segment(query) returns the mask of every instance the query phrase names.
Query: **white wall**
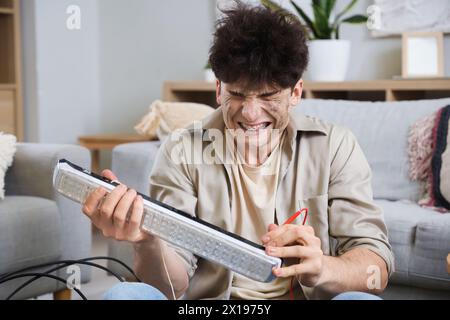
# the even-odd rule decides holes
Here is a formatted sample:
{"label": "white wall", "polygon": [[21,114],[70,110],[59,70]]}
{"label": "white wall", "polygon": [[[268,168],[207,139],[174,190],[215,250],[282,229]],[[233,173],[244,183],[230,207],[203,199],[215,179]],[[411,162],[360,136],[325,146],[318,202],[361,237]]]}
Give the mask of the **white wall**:
{"label": "white wall", "polygon": [[[99,106],[98,19],[97,2],[92,0],[22,0],[23,17],[22,21],[23,31],[24,75],[26,141],[32,141],[58,143],[75,143],[78,135],[98,132],[100,111]],[[81,9],[82,22],[80,30],[70,31],[66,26],[67,15],[66,10],[69,5],[78,5]]]}
{"label": "white wall", "polygon": [[[26,141],[61,143],[76,143],[78,136],[83,134],[133,132],[133,127],[145,112],[152,101],[161,98],[162,85],[165,80],[184,79],[202,79],[203,68],[206,63],[213,29],[215,4],[209,0],[184,1],[180,0],[151,1],[146,0],[22,0],[23,28]],[[66,27],[66,10],[69,5],[78,5],[81,10],[81,30],[70,31]]]}
{"label": "white wall", "polygon": [[133,127],[147,110],[153,100],[161,98],[163,81],[168,80],[202,80],[203,68],[206,63],[213,29],[214,15],[214,1],[208,0],[185,1],[179,0],[150,1],[145,0],[99,0],[99,18],[100,40],[99,45],[100,63],[101,127],[103,132],[133,132]]}

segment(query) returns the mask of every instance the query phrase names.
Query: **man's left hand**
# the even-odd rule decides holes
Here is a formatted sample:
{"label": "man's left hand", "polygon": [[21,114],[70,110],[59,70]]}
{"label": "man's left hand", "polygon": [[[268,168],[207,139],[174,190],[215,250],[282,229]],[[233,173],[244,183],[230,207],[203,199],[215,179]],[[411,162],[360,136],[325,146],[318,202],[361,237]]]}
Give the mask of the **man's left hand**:
{"label": "man's left hand", "polygon": [[298,258],[298,263],[288,266],[273,269],[274,274],[278,277],[287,277],[296,276],[300,283],[308,287],[313,287],[317,285],[323,272],[324,260],[324,256],[321,247],[321,242],[319,238],[315,236],[314,229],[309,226],[294,225],[290,224],[279,226],[271,223],[268,228],[269,232],[262,237],[262,241],[268,255],[283,258]]}

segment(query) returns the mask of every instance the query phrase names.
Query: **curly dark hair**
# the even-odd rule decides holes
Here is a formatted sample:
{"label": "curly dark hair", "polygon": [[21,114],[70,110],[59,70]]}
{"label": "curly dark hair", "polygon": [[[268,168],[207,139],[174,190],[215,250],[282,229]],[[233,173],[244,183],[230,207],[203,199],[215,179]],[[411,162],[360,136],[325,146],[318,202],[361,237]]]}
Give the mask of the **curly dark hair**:
{"label": "curly dark hair", "polygon": [[281,11],[274,12],[262,6],[250,6],[239,1],[235,1],[233,8],[226,10],[222,10],[224,17],[217,21],[213,43],[210,49],[209,62],[217,78],[226,83],[233,83],[237,81],[245,87],[257,88],[264,85],[269,85],[284,89],[293,88],[301,77],[308,63],[307,35],[301,23],[293,16]]}

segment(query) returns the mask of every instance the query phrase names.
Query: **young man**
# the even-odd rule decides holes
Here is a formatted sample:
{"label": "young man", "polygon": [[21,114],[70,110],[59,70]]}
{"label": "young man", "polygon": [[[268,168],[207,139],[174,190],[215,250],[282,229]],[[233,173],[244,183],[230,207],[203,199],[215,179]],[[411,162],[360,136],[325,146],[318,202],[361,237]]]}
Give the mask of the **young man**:
{"label": "young man", "polygon": [[[163,143],[154,165],[150,180],[150,196],[156,199],[265,246],[268,255],[286,258],[286,264],[275,270],[276,280],[270,283],[256,282],[166,243],[158,238],[142,232],[139,227],[143,212],[142,199],[124,185],[120,185],[108,195],[101,188],[91,193],[82,210],[107,237],[133,242],[135,249],[136,272],[146,284],[120,284],[105,294],[108,299],[151,299],[183,297],[189,299],[288,299],[291,285],[297,298],[334,298],[368,299],[377,298],[367,293],[381,293],[393,268],[393,259],[381,210],[373,203],[371,187],[371,170],[353,135],[346,129],[304,116],[292,116],[289,111],[300,102],[303,82],[301,78],[308,61],[306,36],[299,22],[291,17],[259,7],[251,7],[238,3],[234,8],[224,12],[224,18],[219,21],[210,53],[210,61],[217,78],[216,100],[221,107],[202,123],[202,128],[185,131],[181,139],[168,139]],[[301,218],[291,224],[283,225],[290,215],[303,207],[310,209],[304,226]],[[190,155],[195,154],[209,154],[214,161],[190,161]],[[113,172],[105,171],[104,176],[115,179]]]}

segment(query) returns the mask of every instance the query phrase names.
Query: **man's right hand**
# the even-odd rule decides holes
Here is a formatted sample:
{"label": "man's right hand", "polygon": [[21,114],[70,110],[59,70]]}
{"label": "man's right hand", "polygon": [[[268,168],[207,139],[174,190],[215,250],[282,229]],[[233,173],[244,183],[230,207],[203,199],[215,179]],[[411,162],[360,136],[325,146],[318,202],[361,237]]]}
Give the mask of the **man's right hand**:
{"label": "man's right hand", "polygon": [[[95,226],[102,231],[103,235],[117,240],[126,241],[134,243],[147,242],[156,238],[140,230],[140,225],[143,213],[143,200],[141,196],[138,196],[136,191],[132,189],[128,189],[126,185],[121,184],[116,187],[108,194],[105,188],[99,187],[89,194],[83,206],[82,210],[90,219]],[[109,170],[105,170],[101,173],[106,178],[117,181],[117,177]]]}

